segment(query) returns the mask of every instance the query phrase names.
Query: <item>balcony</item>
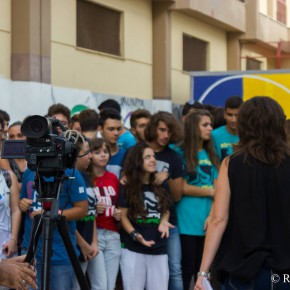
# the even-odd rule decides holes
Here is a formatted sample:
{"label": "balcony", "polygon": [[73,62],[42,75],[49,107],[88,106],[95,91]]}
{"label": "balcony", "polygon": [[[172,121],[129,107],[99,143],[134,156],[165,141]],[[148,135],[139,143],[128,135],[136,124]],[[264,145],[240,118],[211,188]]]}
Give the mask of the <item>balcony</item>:
{"label": "balcony", "polygon": [[[246,32],[241,38],[244,43],[256,43],[266,48],[271,49],[277,49],[279,42],[289,42],[290,38],[290,29],[284,24],[262,13],[256,11],[256,13],[251,13],[247,14],[247,27]],[[282,45],[282,52],[284,49]],[[284,50],[289,50],[288,48]]]}
{"label": "balcony", "polygon": [[177,0],[172,4],[171,9],[189,15],[202,21],[218,27],[226,31],[239,32],[246,32],[246,10],[245,3],[239,0],[216,1],[208,0]]}
{"label": "balcony", "polygon": [[285,25],[265,15],[261,14],[258,15],[257,33],[256,38],[260,41],[271,44],[272,42],[274,46],[274,44],[280,41],[288,41],[289,39],[289,28]]}

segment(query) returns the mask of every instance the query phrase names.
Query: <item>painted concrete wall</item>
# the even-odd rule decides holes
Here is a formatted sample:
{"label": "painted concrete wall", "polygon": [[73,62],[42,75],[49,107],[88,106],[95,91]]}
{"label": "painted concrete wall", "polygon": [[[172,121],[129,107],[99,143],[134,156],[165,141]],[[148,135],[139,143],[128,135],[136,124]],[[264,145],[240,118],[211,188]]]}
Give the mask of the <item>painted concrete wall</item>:
{"label": "painted concrete wall", "polygon": [[10,72],[11,62],[11,0],[1,0],[0,3],[0,76],[9,79],[11,74]]}
{"label": "painted concrete wall", "polygon": [[172,17],[172,35],[171,39],[172,51],[172,101],[175,103],[183,104],[189,100],[190,94],[190,78],[189,73],[182,71],[183,61],[183,33],[193,36],[209,43],[208,48],[208,71],[227,71],[227,43],[226,32],[220,29],[183,14],[176,12],[172,12],[171,19]]}
{"label": "painted concrete wall", "polygon": [[[138,108],[144,108],[153,113],[161,110],[170,112],[174,109],[181,109],[176,105],[172,106],[171,101],[142,99],[124,97],[98,93],[89,90],[85,90],[54,86],[42,83],[13,81],[1,78],[0,77],[1,99],[1,108],[10,114],[11,122],[22,120],[29,115],[43,115],[47,114],[48,107],[53,104],[57,103],[61,103],[67,106],[71,110],[75,106],[81,104],[98,111],[97,106],[103,101],[110,98],[114,99],[120,103],[122,110],[122,116],[126,127],[130,127],[129,119],[130,113]],[[7,96],[4,98],[1,96]]]}
{"label": "painted concrete wall", "polygon": [[152,12],[151,1],[147,0],[138,1],[132,0],[99,0],[95,2],[123,12],[123,50],[124,52],[122,57],[116,57],[76,47],[76,2],[69,0],[52,0],[52,84],[91,90],[107,94],[116,94],[136,98],[152,99]]}
{"label": "painted concrete wall", "polygon": [[268,15],[268,2],[270,1],[274,1],[272,0],[258,0],[259,2],[259,12],[264,14],[267,15]]}
{"label": "painted concrete wall", "polygon": [[[258,0],[259,2],[259,12],[272,18],[276,20],[277,18],[277,0]],[[287,12],[287,26],[290,27],[290,0],[286,0]]]}
{"label": "painted concrete wall", "polygon": [[271,67],[271,64],[267,62],[267,58],[264,57],[264,55],[269,55],[270,53],[274,54],[274,52],[265,51],[265,50],[260,48],[257,46],[250,44],[245,44],[242,46],[241,57],[242,55],[241,62],[241,68],[242,70],[246,70],[246,58],[244,57],[249,57],[256,58],[256,60],[261,62],[261,70],[274,69],[274,67]]}
{"label": "painted concrete wall", "polygon": [[287,27],[290,28],[290,0],[286,0],[287,10]]}

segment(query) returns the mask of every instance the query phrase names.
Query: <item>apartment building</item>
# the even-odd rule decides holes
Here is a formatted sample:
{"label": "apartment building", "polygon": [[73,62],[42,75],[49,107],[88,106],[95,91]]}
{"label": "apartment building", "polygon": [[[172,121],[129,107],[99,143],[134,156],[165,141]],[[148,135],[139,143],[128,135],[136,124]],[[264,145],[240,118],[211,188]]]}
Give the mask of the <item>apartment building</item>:
{"label": "apartment building", "polygon": [[290,67],[290,0],[152,0],[0,0],[0,77],[14,81],[46,83],[55,86],[88,90],[93,92],[132,98],[169,100],[181,105],[189,99],[190,87],[189,71],[209,71],[286,69]]}

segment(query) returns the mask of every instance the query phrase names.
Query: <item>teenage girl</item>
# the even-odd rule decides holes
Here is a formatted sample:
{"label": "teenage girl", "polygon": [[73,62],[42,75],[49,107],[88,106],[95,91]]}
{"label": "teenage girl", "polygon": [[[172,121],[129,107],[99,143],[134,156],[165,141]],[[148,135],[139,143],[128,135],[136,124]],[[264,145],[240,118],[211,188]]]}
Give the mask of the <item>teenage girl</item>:
{"label": "teenage girl", "polygon": [[131,148],[125,162],[125,175],[127,178],[127,182],[120,194],[119,203],[121,209],[122,241],[124,244],[124,249],[122,249],[121,264],[120,262],[124,290],[168,290],[168,285],[169,275],[167,249],[167,239],[169,235],[169,228],[172,227],[168,222],[169,216],[169,199],[167,193],[161,186],[155,183],[156,161],[154,152],[146,143],[139,143]]}
{"label": "teenage girl", "polygon": [[114,290],[119,267],[121,251],[120,235],[118,229],[118,222],[121,216],[121,211],[116,207],[117,203],[119,188],[119,181],[114,174],[106,170],[106,167],[110,158],[110,151],[108,146],[104,140],[100,138],[92,139],[91,150],[92,156],[90,169],[93,185],[93,190],[98,200],[96,221],[98,236],[98,248],[99,252],[95,259],[94,264],[96,268],[96,275],[94,281],[91,281],[91,285],[92,289]]}
{"label": "teenage girl", "polygon": [[[92,155],[89,149],[89,144],[86,140],[84,143],[77,143],[78,155],[75,167],[79,170],[84,180],[86,185],[86,189],[88,197],[88,212],[86,216],[80,220],[76,221],[76,227],[77,229],[76,234],[78,247],[80,251],[79,261],[82,269],[84,273],[87,272],[90,281],[93,281],[95,279],[95,275],[96,267],[94,266],[95,258],[98,253],[98,249],[97,234],[95,218],[96,211],[96,207],[97,199],[92,189],[91,180],[90,176],[86,172],[90,164]],[[80,288],[79,284],[75,276],[74,278],[72,290],[79,290]],[[95,290],[95,287],[90,289]]]}
{"label": "teenage girl", "polygon": [[184,141],[179,150],[183,158],[186,169],[186,173],[184,177],[183,195],[177,206],[177,216],[182,248],[182,262],[184,289],[188,289],[193,275],[196,276],[200,266],[206,231],[206,220],[209,215],[214,194],[215,183],[218,173],[219,162],[214,150],[211,136],[213,119],[210,113],[206,110],[200,109],[189,114],[185,120],[185,131]]}

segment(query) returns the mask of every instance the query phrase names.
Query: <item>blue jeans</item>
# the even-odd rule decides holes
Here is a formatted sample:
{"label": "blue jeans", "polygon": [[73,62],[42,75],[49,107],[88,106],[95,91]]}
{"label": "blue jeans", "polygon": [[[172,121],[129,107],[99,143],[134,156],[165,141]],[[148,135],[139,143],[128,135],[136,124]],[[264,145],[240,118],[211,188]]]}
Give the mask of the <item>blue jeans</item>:
{"label": "blue jeans", "polygon": [[[71,265],[70,264],[68,265],[50,265],[50,285],[49,289],[55,290],[54,289],[70,290],[72,289],[73,269]],[[41,265],[37,263],[36,267],[37,273],[37,283],[38,289],[41,289]]]}
{"label": "blue jeans", "polygon": [[179,231],[177,224],[174,229],[170,229],[170,231],[168,241],[167,252],[168,256],[169,274],[169,290],[183,290],[182,270],[181,265],[181,258],[182,256],[181,251],[181,247]]}
{"label": "blue jeans", "polygon": [[222,290],[290,290],[290,275],[284,274],[286,275],[276,273],[269,269],[261,269],[256,277],[246,282],[230,274],[225,280],[222,286]]}
{"label": "blue jeans", "polygon": [[[72,283],[74,275],[73,268],[71,264],[66,264],[68,265],[50,265],[50,278],[49,282],[50,286],[49,288],[52,289],[72,290]],[[38,289],[41,289],[41,271],[42,273],[41,264],[37,262],[36,267],[36,276]],[[27,253],[27,249],[22,247],[21,251],[21,255],[23,255]],[[28,290],[32,290],[31,286]]]}
{"label": "blue jeans", "polygon": [[[98,244],[99,252],[90,265],[91,269],[95,274],[94,279],[90,279],[91,285],[91,289],[106,290],[114,290],[115,288],[116,280],[119,269],[119,266],[121,254],[121,248],[120,237],[119,233],[113,231],[102,229],[97,229],[98,235]],[[94,267],[94,269],[91,268]]]}
{"label": "blue jeans", "polygon": [[[90,282],[92,281],[95,285],[95,283],[93,282],[96,276],[96,272],[97,270],[94,264],[95,260],[96,257],[92,258],[94,259],[88,261],[80,262],[80,265],[84,273],[86,273],[87,272]],[[76,275],[72,275],[75,277],[73,277],[72,290],[79,290],[80,288]],[[91,288],[91,290],[95,289],[96,288]]]}

